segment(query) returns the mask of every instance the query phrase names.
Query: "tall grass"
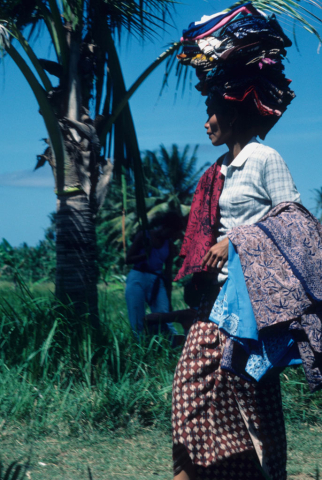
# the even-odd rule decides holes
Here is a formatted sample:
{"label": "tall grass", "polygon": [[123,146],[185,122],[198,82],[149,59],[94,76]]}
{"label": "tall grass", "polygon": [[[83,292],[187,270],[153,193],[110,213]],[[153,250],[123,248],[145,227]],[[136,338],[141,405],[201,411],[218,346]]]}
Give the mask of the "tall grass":
{"label": "tall grass", "polygon": [[[75,316],[71,307],[57,306],[53,295],[42,286],[29,288],[20,281],[14,289],[9,285],[0,290],[0,423],[4,427],[17,421],[24,425],[28,435],[50,434],[85,435],[88,431],[123,427],[134,430],[143,425],[156,425],[163,429],[170,429],[171,397],[172,376],[181,350],[172,348],[168,339],[161,336],[146,337],[139,343],[133,337],[128,324],[122,278],[118,278],[106,288],[100,290],[100,306],[102,330],[99,335],[89,327],[86,318],[80,319]],[[284,408],[287,421],[294,423],[312,423],[321,422],[322,399],[320,394],[310,395],[301,369],[287,371],[282,375]],[[175,308],[184,307],[178,290],[175,294]]]}
{"label": "tall grass", "polygon": [[157,424],[165,428],[169,427],[171,386],[173,374],[179,352],[171,347],[168,339],[161,336],[145,337],[141,343],[137,342],[129,329],[124,300],[124,288],[115,283],[111,293],[101,292],[101,310],[102,330],[99,335],[91,329],[85,319],[80,319],[73,315],[72,307],[58,307],[50,296],[38,296],[30,291],[28,287],[21,283],[14,292],[8,292],[0,297],[0,336],[1,342],[0,365],[0,418],[5,422],[11,419],[28,424],[33,432],[63,431],[77,434],[88,428],[115,428],[137,424],[146,425]]}

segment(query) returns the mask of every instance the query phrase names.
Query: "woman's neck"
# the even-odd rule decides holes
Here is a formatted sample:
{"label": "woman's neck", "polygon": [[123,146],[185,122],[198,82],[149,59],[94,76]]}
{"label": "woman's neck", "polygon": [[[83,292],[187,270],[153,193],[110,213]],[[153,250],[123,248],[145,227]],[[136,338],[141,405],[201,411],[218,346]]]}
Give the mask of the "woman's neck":
{"label": "woman's neck", "polygon": [[249,142],[254,135],[252,131],[247,134],[243,135],[239,138],[238,137],[234,137],[231,142],[227,142],[227,146],[229,150],[229,163],[231,163]]}

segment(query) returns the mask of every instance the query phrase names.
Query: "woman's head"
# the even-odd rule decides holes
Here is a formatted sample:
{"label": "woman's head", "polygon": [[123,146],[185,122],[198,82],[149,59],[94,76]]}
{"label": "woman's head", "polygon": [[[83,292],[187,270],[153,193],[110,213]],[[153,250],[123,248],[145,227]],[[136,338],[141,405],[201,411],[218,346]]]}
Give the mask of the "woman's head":
{"label": "woman's head", "polygon": [[253,136],[258,136],[263,139],[277,121],[278,117],[260,115],[252,100],[248,98],[241,102],[227,100],[223,98],[218,94],[210,94],[206,101],[208,119],[205,126],[210,139],[215,146],[226,144],[237,138],[250,138]]}
{"label": "woman's head", "polygon": [[184,219],[181,214],[173,210],[169,210],[168,212],[162,213],[157,214],[150,223],[150,227],[157,229],[159,236],[163,238],[169,238],[176,239],[182,237],[182,232],[185,228],[186,223]]}
{"label": "woman's head", "polygon": [[[285,77],[283,62],[286,53],[285,49],[293,44],[283,32],[274,15],[269,16],[258,10],[250,4],[234,7],[211,17],[203,17],[200,21],[192,23],[182,34],[183,50],[177,57],[183,65],[190,65],[195,68],[199,82],[196,86],[203,96],[208,96],[207,105],[218,118],[214,122],[214,130],[222,123],[220,139],[214,134],[212,140],[217,146],[232,131],[234,135],[248,135],[252,132],[263,139],[269,131],[282,115],[295,96],[289,86],[291,81]],[[224,112],[217,115],[218,108]]]}

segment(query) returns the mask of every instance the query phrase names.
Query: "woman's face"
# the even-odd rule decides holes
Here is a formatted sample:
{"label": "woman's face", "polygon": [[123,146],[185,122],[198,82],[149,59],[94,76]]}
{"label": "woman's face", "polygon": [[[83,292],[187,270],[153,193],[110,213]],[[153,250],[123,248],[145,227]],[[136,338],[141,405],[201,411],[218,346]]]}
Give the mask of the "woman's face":
{"label": "woman's face", "polygon": [[205,128],[207,129],[207,133],[211,141],[214,146],[218,146],[229,143],[232,136],[232,125],[230,116],[224,114],[212,107],[208,107],[207,112],[209,117],[207,122],[205,124]]}

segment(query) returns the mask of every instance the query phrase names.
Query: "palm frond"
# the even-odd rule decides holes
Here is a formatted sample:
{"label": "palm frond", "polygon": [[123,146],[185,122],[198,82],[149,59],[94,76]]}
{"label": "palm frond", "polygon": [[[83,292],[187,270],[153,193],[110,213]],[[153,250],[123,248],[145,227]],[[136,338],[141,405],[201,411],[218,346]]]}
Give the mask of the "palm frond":
{"label": "palm frond", "polygon": [[[271,12],[283,17],[289,17],[309,32],[313,34],[321,41],[322,41],[321,35],[315,27],[305,17],[322,24],[321,12],[322,10],[322,2],[315,0],[304,0],[300,1],[294,0],[277,0],[273,1],[267,0],[251,0],[254,7],[264,11]],[[241,0],[232,5],[231,9],[245,2]],[[304,1],[307,6],[312,8],[313,12],[307,8],[303,6]]]}
{"label": "palm frond", "polygon": [[113,0],[103,0],[101,3],[101,11],[102,15],[106,16],[109,27],[113,33],[115,32],[119,34],[119,38],[121,38],[121,32],[123,29],[132,34],[144,39],[145,38],[151,39],[155,37],[158,31],[162,30],[167,24],[167,17],[171,18],[171,13],[174,7],[177,2],[173,0],[124,0],[121,2],[116,2]]}

